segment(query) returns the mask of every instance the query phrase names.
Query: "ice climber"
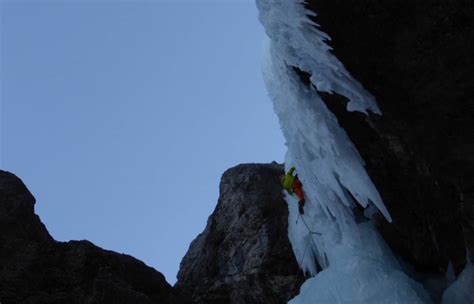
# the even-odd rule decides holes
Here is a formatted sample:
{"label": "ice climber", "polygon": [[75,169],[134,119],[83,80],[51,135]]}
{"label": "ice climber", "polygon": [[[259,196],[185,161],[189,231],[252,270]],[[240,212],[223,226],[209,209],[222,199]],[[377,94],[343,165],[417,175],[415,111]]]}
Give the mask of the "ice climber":
{"label": "ice climber", "polygon": [[304,206],[305,202],[304,193],[302,188],[302,184],[299,179],[297,174],[293,175],[294,171],[295,171],[295,167],[294,166],[290,168],[290,169],[286,174],[281,176],[281,181],[284,188],[290,195],[296,194],[299,200],[298,205],[298,209],[300,214],[304,214]]}

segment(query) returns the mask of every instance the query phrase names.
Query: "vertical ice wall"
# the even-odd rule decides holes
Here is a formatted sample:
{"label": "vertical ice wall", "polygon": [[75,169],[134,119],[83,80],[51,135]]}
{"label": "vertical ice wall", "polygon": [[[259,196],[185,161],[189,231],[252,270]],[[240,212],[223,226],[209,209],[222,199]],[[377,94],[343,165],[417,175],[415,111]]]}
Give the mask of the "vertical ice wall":
{"label": "vertical ice wall", "polygon": [[[357,223],[351,209],[357,204],[375,207],[391,222],[390,216],[377,190],[367,174],[361,157],[343,129],[339,125],[337,120],[318,95],[318,91],[341,94],[349,100],[347,110],[380,113],[373,96],[362,87],[346,70],[336,57],[331,54],[325,41],[329,39],[307,16],[312,13],[305,9],[302,1],[292,0],[257,0],[260,20],[264,26],[268,37],[265,43],[262,60],[264,78],[284,135],[288,149],[285,164],[287,169],[294,165],[303,184],[307,199],[304,216],[298,218],[295,198],[286,196],[290,211],[289,224],[289,237],[301,268],[315,276],[304,284],[299,295],[290,303],[425,303],[430,301],[422,287],[405,275],[390,251],[370,222]],[[293,67],[309,73],[312,86],[307,86],[300,81]],[[317,262],[324,269],[317,275]]]}
{"label": "vertical ice wall", "polygon": [[445,290],[443,294],[441,304],[458,304],[467,303],[469,304],[474,303],[474,265],[472,265],[470,256],[469,251],[466,256],[466,265],[465,269],[461,272],[456,280]]}

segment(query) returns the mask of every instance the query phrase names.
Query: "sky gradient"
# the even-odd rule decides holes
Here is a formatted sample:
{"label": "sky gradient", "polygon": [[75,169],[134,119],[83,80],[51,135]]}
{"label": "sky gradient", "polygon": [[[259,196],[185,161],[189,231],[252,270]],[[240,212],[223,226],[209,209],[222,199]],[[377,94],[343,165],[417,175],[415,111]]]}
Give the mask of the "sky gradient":
{"label": "sky gradient", "polygon": [[263,30],[253,1],[114,2],[110,1],[1,1],[1,167],[20,176],[37,199],[36,211],[56,240],[87,239],[104,248],[132,255],[163,273],[170,283],[174,283],[179,264],[190,243],[203,229],[216,204],[220,177],[225,170],[240,163],[282,161],[284,154],[284,141],[261,77],[260,58]]}

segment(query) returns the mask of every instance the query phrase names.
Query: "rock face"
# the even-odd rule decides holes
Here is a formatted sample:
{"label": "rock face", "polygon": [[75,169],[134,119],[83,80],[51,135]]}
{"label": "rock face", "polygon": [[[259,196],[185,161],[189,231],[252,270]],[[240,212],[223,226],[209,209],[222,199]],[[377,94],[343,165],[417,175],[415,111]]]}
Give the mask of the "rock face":
{"label": "rock face", "polygon": [[176,287],[190,296],[194,303],[224,303],[228,304],[247,303],[284,303],[297,292],[303,279],[302,274],[296,278],[298,267],[287,236],[288,218],[288,208],[282,197],[279,177],[283,172],[283,167],[277,164],[263,165],[248,164],[235,167],[225,172],[221,180],[219,200],[215,210],[208,220],[206,228],[192,243],[181,264]]}
{"label": "rock face", "polygon": [[[431,0],[422,1],[336,0],[310,0],[306,6],[318,14],[314,19],[331,38],[333,52],[357,80],[375,96],[384,116],[371,115],[367,117],[359,113],[350,113],[345,110],[346,100],[342,96],[323,94],[326,103],[336,116],[358,149],[366,163],[369,174],[379,190],[393,218],[392,225],[379,218],[378,223],[382,234],[393,250],[410,262],[420,271],[444,272],[449,260],[453,261],[455,269],[459,272],[464,266],[467,246],[472,254],[474,250],[474,59],[474,1],[453,1]],[[300,70],[301,80],[308,84],[308,74]]]}
{"label": "rock face", "polygon": [[196,238],[182,262],[176,288],[169,285],[162,274],[130,256],[102,249],[87,241],[56,242],[50,235],[34,211],[35,200],[20,179],[8,172],[0,171],[0,302],[5,303],[141,303],[180,303],[223,303],[227,304],[242,303],[286,303],[289,297],[297,292],[304,278],[298,269],[287,235],[288,208],[282,197],[279,175],[284,173],[282,166],[275,163],[267,165],[240,165],[227,171],[223,176],[220,187],[221,194],[216,209],[209,219],[205,231]]}
{"label": "rock face", "polygon": [[177,297],[173,289],[165,280],[163,275],[145,264],[129,256],[102,249],[87,241],[73,241],[64,243],[54,241],[34,211],[35,200],[20,179],[5,171],[0,171],[0,301],[4,303],[144,303],[186,303]]}

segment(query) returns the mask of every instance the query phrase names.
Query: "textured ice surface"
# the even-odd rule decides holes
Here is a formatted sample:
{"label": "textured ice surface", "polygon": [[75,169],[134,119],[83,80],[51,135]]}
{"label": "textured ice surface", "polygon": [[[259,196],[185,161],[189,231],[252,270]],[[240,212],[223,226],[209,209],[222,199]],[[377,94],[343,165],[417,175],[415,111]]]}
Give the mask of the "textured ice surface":
{"label": "textured ice surface", "polygon": [[370,222],[359,224],[361,235],[360,243],[354,248],[348,248],[346,244],[337,245],[331,249],[331,257],[330,266],[322,271],[313,278],[306,281],[302,287],[300,295],[289,303],[296,304],[317,303],[426,303],[430,301],[419,284],[409,278],[401,271],[397,261],[391,254],[388,248],[378,235]]}
{"label": "textured ice surface", "polygon": [[[303,184],[307,199],[304,216],[298,217],[296,198],[285,194],[290,209],[288,234],[300,267],[314,277],[305,282],[299,295],[290,303],[426,303],[431,302],[421,286],[406,275],[370,222],[356,223],[353,210],[356,204],[371,208],[366,213],[380,212],[391,222],[390,216],[377,190],[367,174],[361,157],[345,132],[339,125],[337,119],[318,95],[318,91],[335,92],[348,98],[348,111],[355,111],[380,113],[373,96],[353,79],[336,57],[331,54],[326,43],[329,37],[317,28],[307,17],[311,12],[306,11],[301,1],[281,0],[257,0],[259,17],[267,33],[262,59],[264,78],[288,148],[285,161],[286,169],[294,165]],[[310,73],[312,86],[307,86],[300,81],[293,66]],[[324,270],[317,274],[317,262]]]}
{"label": "textured ice surface", "polygon": [[462,273],[459,276],[445,291],[442,298],[442,304],[464,304],[462,303],[470,304],[474,303],[474,267],[468,257],[466,266]]}
{"label": "textured ice surface", "polygon": [[348,105],[348,111],[360,111],[366,113],[366,109],[376,113],[380,113],[373,96],[368,92],[351,76],[338,59],[329,52],[331,48],[324,42],[331,39],[327,34],[317,29],[315,25],[307,16],[314,13],[304,8],[304,1],[292,0],[256,0],[260,14],[259,17],[266,30],[267,35],[272,39],[273,44],[284,56],[285,62],[311,74],[311,81],[318,90],[324,92],[336,92],[347,97],[350,101]]}

